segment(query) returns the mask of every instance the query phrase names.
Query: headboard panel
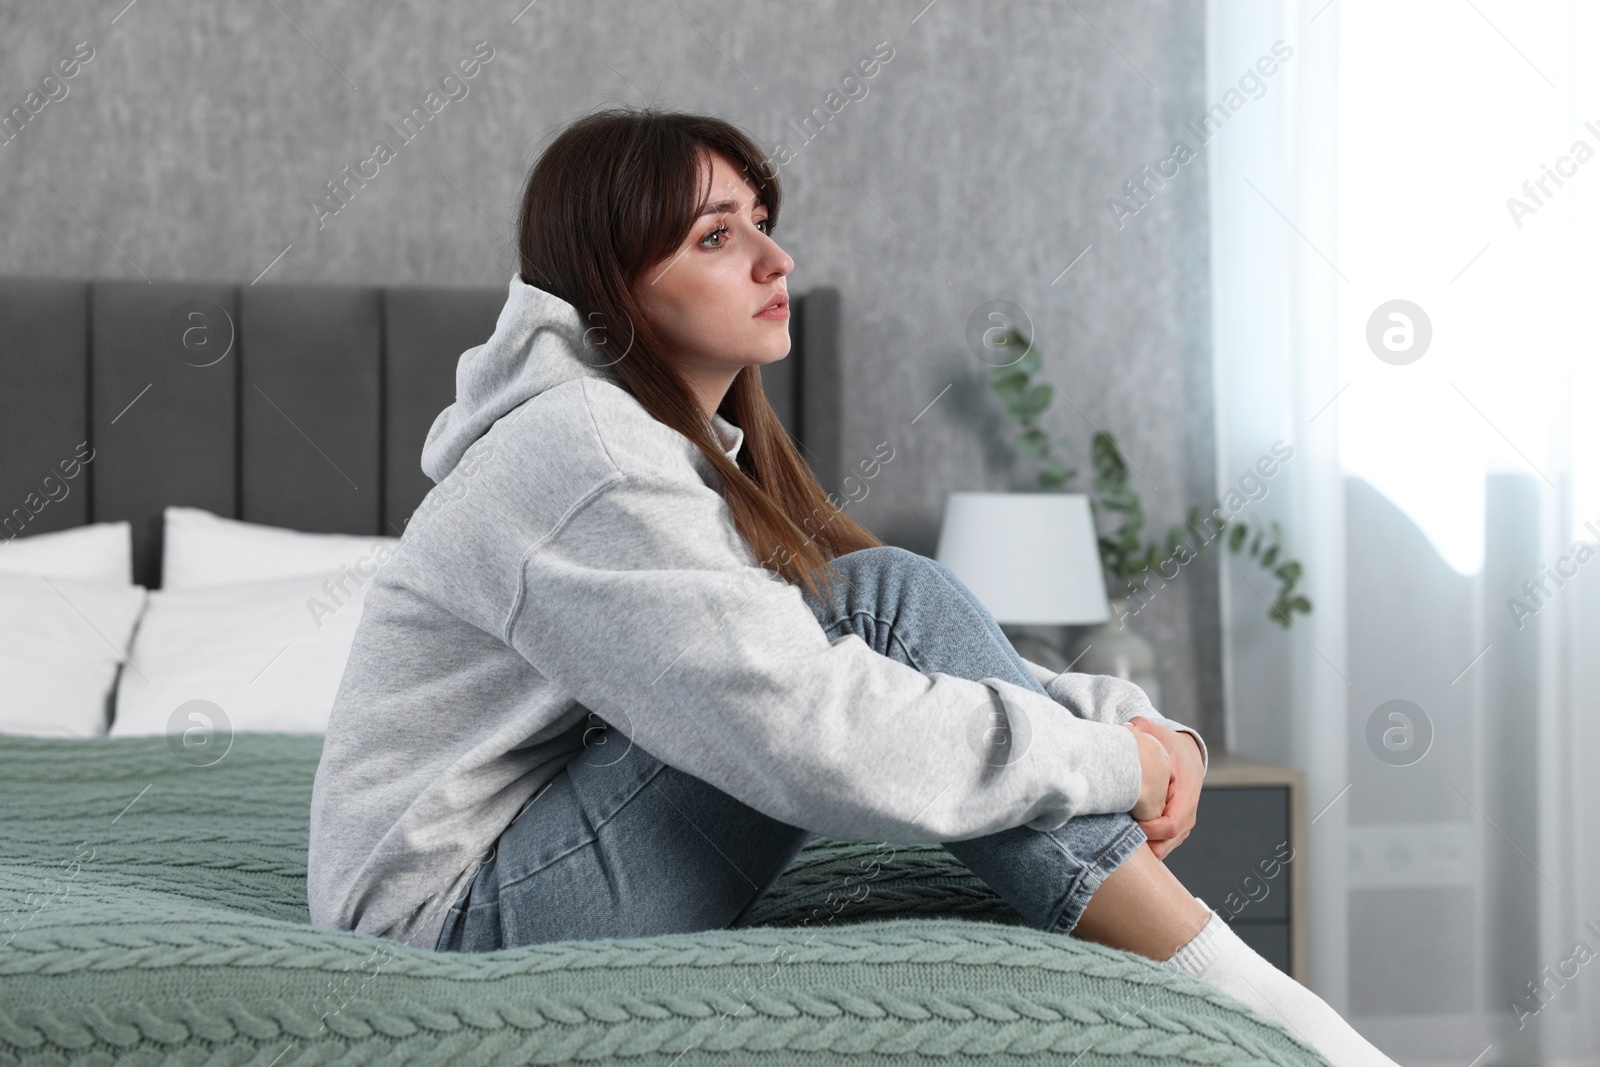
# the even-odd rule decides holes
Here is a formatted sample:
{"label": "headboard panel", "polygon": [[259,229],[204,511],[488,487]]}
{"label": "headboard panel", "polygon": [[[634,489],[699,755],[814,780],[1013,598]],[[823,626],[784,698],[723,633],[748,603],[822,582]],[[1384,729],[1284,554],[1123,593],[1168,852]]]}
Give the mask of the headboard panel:
{"label": "headboard panel", "polygon": [[79,443],[89,440],[88,286],[33,279],[0,281],[0,495],[0,535],[9,538],[23,533],[65,529],[88,522],[90,513],[88,480],[93,463],[69,480],[62,473],[74,459]]}
{"label": "headboard panel", "polygon": [[[507,293],[500,289],[407,288],[386,290],[384,304],[385,354],[385,510],[382,532],[397,536],[414,510],[435,483],[420,468],[421,445],[439,412],[454,400],[456,364],[460,354],[490,338]],[[453,357],[439,358],[442,352],[455,352]]]}
{"label": "headboard panel", "polygon": [[[165,347],[166,322],[172,310],[189,301],[207,301],[225,310],[229,321],[239,321],[236,291],[217,285],[149,286],[141,283],[109,282],[91,287],[89,342],[91,394],[90,444],[95,455],[88,467],[91,521],[130,520],[133,525],[135,582],[152,585],[158,574],[160,517],[165,504],[195,505],[225,516],[239,517],[237,349],[210,367],[190,367]],[[63,397],[33,414],[48,420],[50,408],[72,401]],[[209,321],[204,327],[214,331],[220,327]]]}
{"label": "headboard panel", "polygon": [[383,299],[376,288],[300,286],[248,287],[240,291],[238,352],[240,440],[239,518],[319,532],[382,530],[383,495],[380,391]]}
{"label": "headboard panel", "polygon": [[[134,581],[153,588],[159,584],[161,510],[167,505],[191,505],[243,520],[311,531],[398,535],[433,483],[419,468],[421,445],[438,412],[453,401],[456,359],[491,336],[506,294],[503,288],[364,287],[314,284],[253,285],[0,278],[0,538],[48,532],[96,521],[130,520],[134,526]],[[839,473],[840,392],[837,289],[819,289],[792,296],[791,354],[761,372],[771,402],[827,490],[836,490]],[[85,440],[95,452],[73,478],[65,476]]]}

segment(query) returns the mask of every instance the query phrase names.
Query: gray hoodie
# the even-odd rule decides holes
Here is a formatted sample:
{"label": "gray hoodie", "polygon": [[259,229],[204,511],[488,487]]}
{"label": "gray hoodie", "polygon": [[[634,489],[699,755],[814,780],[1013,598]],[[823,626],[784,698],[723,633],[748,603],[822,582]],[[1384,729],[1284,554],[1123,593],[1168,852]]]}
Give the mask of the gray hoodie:
{"label": "gray hoodie", "polygon": [[[1117,678],[1031,669],[1050,697],[1001,679],[927,675],[875,652],[856,634],[829,640],[796,587],[762,565],[736,531],[714,470],[687,438],[651,417],[606,367],[574,306],[513,276],[493,336],[459,357],[456,401],[436,418],[423,447],[422,468],[437,483],[410,518],[398,548],[372,581],[329,723],[311,803],[308,896],[311,922],[433,948],[447,911],[518,811],[584,747],[584,735],[603,721],[644,750],[778,820],[835,838],[906,843],[960,840],[1019,826],[1053,830],[1077,814],[1129,811],[1142,780],[1134,734],[1120,724],[1136,714],[1187,731],[1156,713],[1140,689]],[[718,415],[709,420],[732,459],[742,445],[743,431]],[[1008,762],[982,747],[999,722],[1016,741]]]}

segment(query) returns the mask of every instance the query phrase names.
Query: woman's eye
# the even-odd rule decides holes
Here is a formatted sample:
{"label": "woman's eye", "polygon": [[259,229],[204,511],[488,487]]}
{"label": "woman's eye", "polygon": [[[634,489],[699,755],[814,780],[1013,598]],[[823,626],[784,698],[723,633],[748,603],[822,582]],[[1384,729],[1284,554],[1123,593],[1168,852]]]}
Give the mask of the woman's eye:
{"label": "woman's eye", "polygon": [[[729,227],[723,225],[708,233],[702,240],[701,244],[705,245],[711,241],[710,247],[721,248],[726,241],[726,236],[730,232]],[[755,224],[764,233],[770,236],[771,232],[771,218],[763,218]],[[713,238],[717,237],[723,234],[723,240],[718,242],[712,242]]]}

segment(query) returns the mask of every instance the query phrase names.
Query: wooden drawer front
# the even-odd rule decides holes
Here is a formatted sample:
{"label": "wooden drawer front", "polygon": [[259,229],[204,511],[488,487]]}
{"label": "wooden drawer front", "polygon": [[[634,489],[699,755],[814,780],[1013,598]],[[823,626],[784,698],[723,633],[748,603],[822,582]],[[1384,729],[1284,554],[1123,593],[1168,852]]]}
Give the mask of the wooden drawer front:
{"label": "wooden drawer front", "polygon": [[1244,924],[1283,924],[1284,954],[1287,958],[1290,881],[1287,860],[1293,855],[1289,841],[1290,797],[1288,787],[1258,786],[1204,786],[1198,804],[1196,824],[1188,837],[1164,860],[1167,866],[1189,891],[1226,919],[1246,941]]}

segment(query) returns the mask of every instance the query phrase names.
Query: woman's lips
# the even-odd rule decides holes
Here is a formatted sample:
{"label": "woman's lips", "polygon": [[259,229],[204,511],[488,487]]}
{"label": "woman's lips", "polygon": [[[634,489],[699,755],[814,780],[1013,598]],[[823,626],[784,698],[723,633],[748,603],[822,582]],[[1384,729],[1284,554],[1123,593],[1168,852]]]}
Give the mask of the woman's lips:
{"label": "woman's lips", "polygon": [[758,313],[754,318],[778,320],[785,320],[789,318],[789,308],[785,305],[778,305]]}

